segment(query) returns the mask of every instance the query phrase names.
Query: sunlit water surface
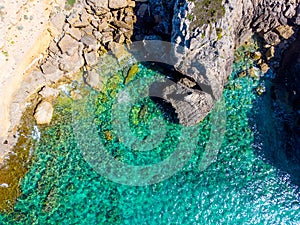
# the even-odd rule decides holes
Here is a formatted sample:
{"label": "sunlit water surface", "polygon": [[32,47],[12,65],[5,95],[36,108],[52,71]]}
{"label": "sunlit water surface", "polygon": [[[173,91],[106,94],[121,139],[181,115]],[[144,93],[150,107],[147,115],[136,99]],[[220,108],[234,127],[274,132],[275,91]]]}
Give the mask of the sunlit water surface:
{"label": "sunlit water surface", "polygon": [[[143,224],[300,224],[300,196],[298,187],[290,183],[289,176],[279,172],[276,168],[267,163],[259,153],[260,143],[255,142],[255,135],[259,135],[255,123],[267,122],[269,115],[257,117],[256,109],[263,107],[264,99],[256,94],[256,88],[264,81],[248,76],[239,76],[240,72],[253,62],[242,60],[234,65],[234,70],[224,92],[226,104],[226,130],[225,137],[216,160],[204,171],[200,172],[198,168],[211,132],[211,114],[199,125],[199,129],[197,148],[191,159],[180,171],[170,178],[159,183],[140,187],[117,184],[100,175],[85,161],[73,131],[73,100],[65,94],[61,95],[56,104],[54,119],[50,127],[40,129],[41,139],[36,144],[34,163],[21,184],[22,194],[15,206],[14,213],[0,216],[0,224]],[[156,163],[165,159],[175,150],[180,134],[181,126],[165,118],[156,104],[149,97],[142,100],[132,108],[129,119],[133,133],[142,139],[149,135],[149,125],[154,117],[165,120],[167,131],[164,141],[152,151],[134,151],[123,145],[113,130],[111,122],[111,109],[118,93],[125,87],[121,72],[112,77],[108,82],[105,93],[100,94],[87,88],[82,101],[92,106],[90,113],[83,116],[92,116],[98,131],[98,135],[108,152],[116,159],[132,165],[143,165]],[[140,64],[139,70],[134,79],[153,77],[158,72]],[[275,137],[263,136],[267,139]],[[85,104],[83,108],[89,107]]]}

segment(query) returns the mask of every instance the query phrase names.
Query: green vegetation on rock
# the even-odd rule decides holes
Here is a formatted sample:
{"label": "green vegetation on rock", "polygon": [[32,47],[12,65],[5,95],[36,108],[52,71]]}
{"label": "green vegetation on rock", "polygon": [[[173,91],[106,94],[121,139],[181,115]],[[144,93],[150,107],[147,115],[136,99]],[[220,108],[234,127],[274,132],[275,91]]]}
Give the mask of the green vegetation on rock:
{"label": "green vegetation on rock", "polygon": [[219,41],[223,36],[222,33],[222,28],[216,28],[216,33]]}
{"label": "green vegetation on rock", "polygon": [[75,4],[76,0],[67,0],[67,4],[71,6],[73,6]]}
{"label": "green vegetation on rock", "polygon": [[188,19],[192,18],[191,29],[192,30],[205,24],[208,24],[213,23],[217,20],[223,17],[225,13],[225,9],[223,5],[222,4],[222,0],[188,0],[196,5],[195,6],[193,10],[193,18],[189,15],[188,14]]}

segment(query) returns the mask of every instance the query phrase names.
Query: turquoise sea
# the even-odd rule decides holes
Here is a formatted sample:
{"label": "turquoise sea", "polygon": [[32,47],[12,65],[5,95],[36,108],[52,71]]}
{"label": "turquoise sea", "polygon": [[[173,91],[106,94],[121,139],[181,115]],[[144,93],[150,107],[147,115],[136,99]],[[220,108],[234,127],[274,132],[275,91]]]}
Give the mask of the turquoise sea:
{"label": "turquoise sea", "polygon": [[[149,128],[154,118],[164,121],[166,130],[164,139],[159,141],[153,151],[143,151],[133,150],[123,144],[117,135],[112,124],[111,112],[118,92],[125,88],[122,72],[116,74],[108,82],[105,92],[100,94],[84,86],[83,99],[74,101],[66,93],[62,93],[57,102],[53,121],[49,127],[39,127],[41,139],[35,141],[34,159],[29,171],[21,182],[22,195],[18,199],[13,212],[0,215],[0,224],[130,224],[247,224],[300,224],[300,188],[292,183],[289,175],[277,169],[275,165],[269,162],[262,149],[279,147],[280,135],[275,128],[269,93],[269,83],[273,74],[269,71],[263,78],[240,74],[255,63],[241,53],[242,58],[237,59],[223,94],[225,100],[226,114],[225,136],[215,160],[203,171],[199,171],[199,164],[204,155],[211,134],[212,124],[212,113],[197,127],[196,138],[196,148],[188,162],[176,173],[169,178],[157,183],[143,186],[133,186],[116,183],[98,173],[83,157],[82,148],[74,131],[74,118],[82,118],[82,126],[90,127],[83,122],[92,120],[101,143],[114,159],[129,165],[144,165],[155,164],[165,160],[175,151],[183,126],[174,123],[171,114],[161,112],[160,107],[149,98],[143,98],[130,109],[129,122],[131,130],[141,141],[151,135]],[[139,70],[131,82],[140,78],[149,79],[160,72],[144,64],[138,64]],[[261,95],[257,95],[257,87],[266,87],[266,92]]]}

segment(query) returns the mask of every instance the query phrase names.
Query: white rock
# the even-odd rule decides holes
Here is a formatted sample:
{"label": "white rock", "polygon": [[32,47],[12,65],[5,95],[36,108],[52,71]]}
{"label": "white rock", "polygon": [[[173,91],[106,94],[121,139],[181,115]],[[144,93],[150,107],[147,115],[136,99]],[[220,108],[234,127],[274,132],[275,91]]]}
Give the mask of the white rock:
{"label": "white rock", "polygon": [[127,0],[109,0],[109,8],[113,9],[117,9],[126,7],[128,4],[127,5]]}
{"label": "white rock", "polygon": [[41,124],[39,125],[45,124],[49,124],[51,122],[53,114],[53,107],[51,103],[46,101],[42,101],[38,106],[35,112],[34,117],[36,120],[37,124]]}
{"label": "white rock", "polygon": [[39,93],[43,98],[47,98],[52,97],[56,98],[59,94],[59,91],[57,89],[51,88],[47,86],[45,86]]}
{"label": "white rock", "polygon": [[7,188],[10,186],[6,183],[2,183],[1,185],[0,183],[0,187]]}
{"label": "white rock", "polygon": [[65,35],[60,41],[58,44],[58,45],[62,52],[67,54],[68,55],[73,55],[74,53],[78,48],[79,43],[73,38],[69,35]]}

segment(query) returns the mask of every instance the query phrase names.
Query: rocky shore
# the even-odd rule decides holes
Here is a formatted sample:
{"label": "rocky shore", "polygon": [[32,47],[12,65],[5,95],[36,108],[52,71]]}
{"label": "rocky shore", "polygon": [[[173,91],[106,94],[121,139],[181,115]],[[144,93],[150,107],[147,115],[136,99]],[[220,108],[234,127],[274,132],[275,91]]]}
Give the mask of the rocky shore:
{"label": "rocky shore", "polygon": [[[26,99],[34,93],[38,93],[39,100],[34,115],[38,124],[48,124],[51,120],[53,109],[53,104],[58,93],[55,87],[62,82],[70,82],[77,79],[78,71],[84,71],[85,83],[100,91],[104,80],[92,69],[99,61],[100,57],[111,51],[119,63],[126,53],[125,45],[130,46],[132,41],[151,40],[159,40],[170,41],[179,46],[175,51],[168,52],[168,56],[176,58],[175,69],[182,74],[182,79],[177,79],[176,84],[167,87],[162,91],[165,98],[174,107],[180,122],[186,125],[197,124],[208,114],[213,106],[213,102],[221,97],[223,88],[231,71],[235,48],[255,34],[261,39],[262,47],[261,52],[255,53],[254,57],[258,57],[261,69],[265,72],[270,68],[278,68],[282,51],[287,48],[292,41],[300,23],[300,10],[299,3],[295,0],[278,1],[264,0],[243,0],[213,1],[178,0],[174,1],[142,0],[137,1],[127,0],[81,0],[72,5],[65,3],[56,3],[56,7],[51,8],[47,27],[48,43],[46,53],[32,61],[37,63],[20,82],[22,83],[16,92],[10,94],[4,105],[9,105],[1,115],[3,115],[2,124],[6,124],[1,135],[1,152],[6,152],[13,146],[16,141],[17,128],[22,114],[30,102],[26,103]],[[73,98],[80,97],[77,93],[73,93]],[[181,100],[173,96],[182,96]]]}
{"label": "rocky shore", "polygon": [[[173,0],[169,1],[153,0],[77,0],[75,4],[70,1],[49,0],[37,3],[22,1],[12,6],[8,4],[5,9],[15,9],[15,12],[5,11],[1,6],[1,19],[7,27],[1,28],[5,34],[0,40],[1,55],[0,94],[0,161],[1,165],[0,182],[1,200],[6,201],[3,208],[9,208],[20,193],[18,184],[28,169],[27,164],[32,156],[29,150],[23,147],[27,137],[22,134],[31,135],[25,117],[28,112],[31,121],[35,120],[35,124],[46,126],[51,122],[56,99],[59,95],[58,87],[81,80],[94,89],[100,92],[105,86],[105,76],[99,76],[98,70],[112,70],[116,67],[126,67],[130,54],[129,49],[134,40],[143,43],[153,40],[171,42],[175,48],[165,48],[163,42],[158,42],[152,50],[159,61],[170,61],[174,63],[172,82],[163,84],[160,95],[173,107],[180,123],[187,126],[197,124],[206,117],[214,105],[215,101],[219,100],[232,68],[235,49],[254,35],[261,44],[260,50],[251,53],[263,73],[271,69],[279,74],[274,86],[275,97],[286,106],[292,119],[285,123],[287,130],[285,134],[290,151],[299,158],[299,132],[299,41],[295,42],[300,23],[300,3],[296,0],[229,0],[225,1],[187,0]],[[130,68],[126,68],[124,84],[128,83],[137,70],[135,64]],[[69,94],[71,98],[79,100],[82,96],[75,87]],[[241,73],[255,76],[258,69],[253,67]],[[12,22],[3,16],[3,12],[18,15]],[[110,58],[103,58],[108,52],[112,53]],[[264,91],[263,87],[256,91],[261,95]],[[281,64],[282,52],[285,53]],[[8,166],[10,159],[15,160]]]}

